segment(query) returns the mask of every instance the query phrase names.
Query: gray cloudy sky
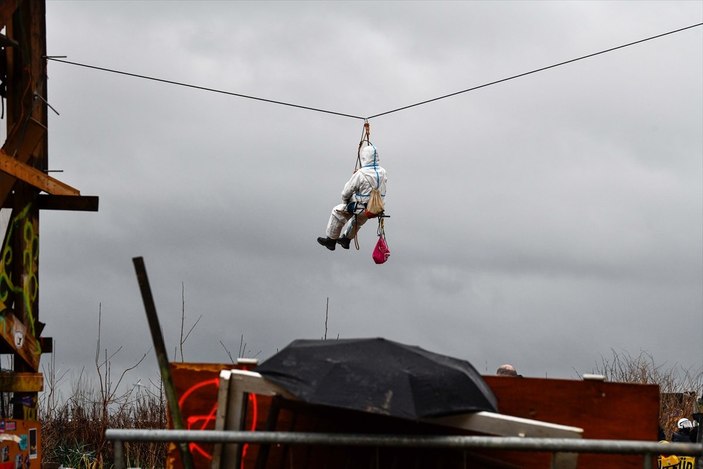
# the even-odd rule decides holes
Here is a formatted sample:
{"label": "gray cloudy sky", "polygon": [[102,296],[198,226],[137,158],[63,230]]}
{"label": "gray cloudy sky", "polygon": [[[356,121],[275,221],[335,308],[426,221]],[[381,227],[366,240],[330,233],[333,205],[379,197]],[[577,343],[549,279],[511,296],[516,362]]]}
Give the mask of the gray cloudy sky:
{"label": "gray cloudy sky", "polygon": [[[131,258],[144,256],[168,349],[178,346],[182,284],[185,288],[186,329],[202,316],[183,349],[187,361],[227,362],[222,342],[235,355],[243,335],[248,354],[264,359],[297,338],[321,338],[325,333],[325,305],[329,296],[328,337],[383,337],[469,360],[482,372],[491,373],[503,362],[512,362],[524,375],[574,378],[589,371],[612,353],[651,354],[658,363],[700,371],[703,347],[703,28],[699,27],[617,51],[371,120],[372,139],[389,174],[387,234],[392,253],[388,263],[378,267],[370,260],[376,229],[372,222],[360,234],[361,251],[328,251],[315,243],[353,168],[363,121],[49,62],[49,101],[61,114],[50,116],[50,165],[64,182],[100,199],[99,213],[42,212],[40,316],[56,341],[56,367],[77,375],[82,367],[93,370],[100,308],[102,312],[102,348],[114,352],[113,371],[132,364],[147,351],[150,359],[127,379],[159,375]],[[698,1],[646,2],[206,2],[54,1],[47,1],[48,53],[81,63],[367,117],[703,21],[703,3]]]}

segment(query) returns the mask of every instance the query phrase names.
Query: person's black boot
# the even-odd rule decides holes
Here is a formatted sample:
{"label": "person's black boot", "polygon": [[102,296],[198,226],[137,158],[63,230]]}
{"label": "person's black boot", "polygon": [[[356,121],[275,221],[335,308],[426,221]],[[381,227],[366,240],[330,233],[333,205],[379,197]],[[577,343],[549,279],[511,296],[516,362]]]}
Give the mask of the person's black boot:
{"label": "person's black boot", "polygon": [[351,239],[345,237],[341,237],[335,241],[344,249],[349,249]]}
{"label": "person's black boot", "polygon": [[332,251],[335,250],[336,244],[336,240],[332,239],[328,237],[317,237],[317,242],[321,245]]}

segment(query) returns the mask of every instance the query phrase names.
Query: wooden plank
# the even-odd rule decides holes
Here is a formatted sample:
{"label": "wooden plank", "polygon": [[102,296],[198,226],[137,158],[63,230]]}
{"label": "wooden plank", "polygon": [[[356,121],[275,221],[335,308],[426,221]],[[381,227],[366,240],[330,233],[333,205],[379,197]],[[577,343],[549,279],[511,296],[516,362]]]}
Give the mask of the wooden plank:
{"label": "wooden plank", "polygon": [[[544,438],[581,438],[584,429],[576,427],[556,424],[489,412],[482,411],[472,413],[453,415],[436,418],[424,419],[424,421],[429,423],[454,427],[485,434],[501,436]],[[552,462],[550,466],[553,469],[575,469],[578,464],[578,453],[555,453],[552,457]]]}
{"label": "wooden plank", "polygon": [[0,375],[0,392],[39,392],[43,391],[44,386],[44,378],[42,373],[16,372],[2,372]]}
{"label": "wooden plank", "polygon": [[470,413],[423,419],[426,423],[454,427],[491,435],[542,438],[581,438],[584,429],[578,427],[562,425],[483,411]]}
{"label": "wooden plank", "polygon": [[[221,370],[242,369],[252,369],[256,363],[239,363],[235,365],[231,363],[188,363],[170,362],[170,366],[174,384],[179,400],[179,406],[187,429],[194,430],[215,430],[217,415],[220,410],[218,406],[219,378]],[[191,452],[193,456],[195,467],[209,467],[215,451],[214,444],[190,444]],[[176,444],[170,443],[166,464],[167,468],[179,469],[183,467],[179,457]],[[169,428],[173,428],[169,419]]]}
{"label": "wooden plank", "polygon": [[7,139],[2,148],[9,155],[18,159],[23,162],[28,161],[33,152],[41,141],[47,130],[46,127],[34,118],[30,118],[24,122],[14,125],[9,131]]}
{"label": "wooden plank", "polygon": [[[274,383],[267,381],[257,372],[247,370],[231,369],[229,378],[230,380],[230,399],[237,393],[251,393],[270,396],[279,395],[287,399],[297,400],[296,398],[285,389]],[[231,385],[236,385],[236,388]],[[232,422],[227,422],[231,424]]]}
{"label": "wooden plank", "polygon": [[[246,393],[268,396],[278,395],[291,400],[297,400],[294,396],[280,386],[265,380],[259,373],[253,371],[232,369],[232,370],[220,372],[220,383],[224,379],[229,380],[227,397],[224,402],[218,399],[218,415],[224,415],[224,426],[220,428],[216,427],[217,430],[244,430],[247,420]],[[212,469],[235,467],[241,467],[241,455],[240,444],[227,444],[218,452],[217,446],[214,454],[219,457],[213,459]]]}
{"label": "wooden plank", "polygon": [[5,343],[36,373],[39,368],[39,362],[41,354],[41,349],[39,341],[28,331],[26,326],[12,313],[8,309],[0,313],[0,339],[4,339]]}
{"label": "wooden plank", "polygon": [[40,194],[37,199],[39,209],[52,210],[88,211],[97,212],[99,208],[99,196],[93,196],[55,195],[45,194]]}
{"label": "wooden plank", "polygon": [[[221,370],[219,377],[219,386],[217,394],[217,407],[215,417],[215,429],[218,430],[225,428],[227,417],[229,390],[231,371],[227,370]],[[221,464],[223,443],[215,443],[213,448],[212,457],[211,468],[215,469],[219,469]]]}
{"label": "wooden plank", "polygon": [[[69,196],[61,195],[39,194],[36,198],[39,210],[56,210],[79,211],[86,211],[97,212],[99,209],[99,196],[88,196],[82,195],[78,196],[68,195]],[[2,207],[11,209],[16,207],[14,194],[8,194]]]}
{"label": "wooden plank", "polygon": [[[606,439],[658,441],[659,387],[655,385],[646,385],[597,381],[570,380],[492,376],[482,376],[497,397],[499,411],[504,414],[584,428],[583,439]],[[642,456],[584,454],[579,455],[579,468],[589,468],[593,467],[618,469],[642,467]],[[548,467],[550,454],[534,453],[529,455],[531,463]],[[524,464],[526,454],[511,453],[507,460],[512,463]]]}
{"label": "wooden plank", "polygon": [[41,349],[42,354],[49,353],[53,353],[53,338],[49,337],[39,337],[39,341]]}
{"label": "wooden plank", "polygon": [[[41,353],[46,354],[53,353],[53,338],[47,337],[40,337],[37,339],[41,348]],[[0,354],[10,354],[14,353],[14,348],[12,347],[0,338]]]}
{"label": "wooden plank", "polygon": [[583,437],[590,439],[628,439],[656,441],[657,436],[659,405],[659,387],[655,385],[647,385],[598,381],[567,380],[532,378],[517,378],[493,376],[482,376],[494,392],[498,400],[499,411],[505,414],[568,425],[578,426],[584,429]]}
{"label": "wooden plank", "polygon": [[[5,153],[22,163],[26,163],[43,138],[47,130],[45,126],[33,118],[31,118],[23,123],[14,125],[9,129],[7,139],[2,148]],[[0,200],[4,201],[12,189],[17,180],[15,176],[0,171]]]}
{"label": "wooden plank", "polygon": [[75,196],[80,195],[80,191],[72,187],[19,160],[8,155],[5,151],[0,149],[0,170],[34,187],[53,195],[60,195]]}
{"label": "wooden plank", "polygon": [[72,196],[40,194],[38,198],[38,205],[39,209],[57,210],[86,211],[97,212],[99,205],[99,196]]}

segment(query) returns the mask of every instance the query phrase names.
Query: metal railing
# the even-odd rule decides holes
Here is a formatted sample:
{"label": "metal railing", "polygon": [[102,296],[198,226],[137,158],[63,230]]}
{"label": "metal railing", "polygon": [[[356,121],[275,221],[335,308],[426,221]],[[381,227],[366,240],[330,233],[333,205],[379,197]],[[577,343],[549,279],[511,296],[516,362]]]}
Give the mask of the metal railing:
{"label": "metal railing", "polygon": [[644,441],[589,439],[501,437],[487,436],[459,436],[445,435],[435,436],[354,434],[258,431],[168,430],[119,429],[106,429],[106,439],[114,443],[115,469],[125,469],[123,442],[128,441],[213,443],[315,445],[429,448],[503,450],[562,453],[589,453],[635,455],[644,455],[644,469],[651,469],[653,456],[668,454],[697,457],[699,461],[703,460],[703,443],[672,443],[665,445],[658,442]]}

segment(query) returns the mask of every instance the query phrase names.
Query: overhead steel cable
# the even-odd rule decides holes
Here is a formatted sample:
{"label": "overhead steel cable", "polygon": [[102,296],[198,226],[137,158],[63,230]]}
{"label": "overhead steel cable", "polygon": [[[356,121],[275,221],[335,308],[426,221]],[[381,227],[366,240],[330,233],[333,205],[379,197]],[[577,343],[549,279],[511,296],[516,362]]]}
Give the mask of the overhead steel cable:
{"label": "overhead steel cable", "polygon": [[634,45],[693,28],[702,26],[703,23],[696,24],[643,39],[579,57],[519,74],[462,90],[438,97],[430,99],[381,113],[369,116],[365,119],[371,119],[433,102],[486,87],[550,69],[561,66],[620,49]]}
{"label": "overhead steel cable", "polygon": [[159,78],[133,73],[112,69],[91,65],[60,59],[55,57],[47,56],[46,59],[54,61],[91,69],[97,70],[149,80],[169,84],[191,88],[216,93],[255,100],[313,111],[364,120],[364,117],[338,112],[275,100],[232,92],[196,85]]}
{"label": "overhead steel cable", "polygon": [[649,41],[697,27],[703,26],[703,22],[692,25],[603,50],[575,58],[515,75],[437,97],[365,117],[281,101],[237,93],[165,79],[80,63],[46,55],[45,59],[77,66],[159,82],[227,95],[313,111],[368,121],[368,120],[415,107],[452,97],[465,93],[551,69],[589,58]]}

